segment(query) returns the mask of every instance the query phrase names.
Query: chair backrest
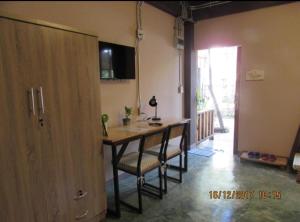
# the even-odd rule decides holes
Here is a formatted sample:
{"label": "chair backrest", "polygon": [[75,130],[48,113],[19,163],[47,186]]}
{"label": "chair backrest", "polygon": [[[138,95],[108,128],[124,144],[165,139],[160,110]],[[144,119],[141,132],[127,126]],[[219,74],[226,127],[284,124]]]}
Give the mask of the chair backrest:
{"label": "chair backrest", "polygon": [[143,135],[143,136],[140,141],[139,150],[138,168],[140,168],[140,166],[142,158],[144,151],[152,147],[159,146],[160,148],[160,153],[158,157],[160,161],[161,157],[162,159],[162,155],[165,143],[167,136],[168,129],[161,129],[161,130],[153,132]]}
{"label": "chair backrest", "polygon": [[150,148],[158,145],[163,146],[166,139],[167,133],[167,129],[161,129],[161,130],[153,132],[148,133],[142,136],[144,137],[141,138],[139,150],[141,153],[141,151],[143,152],[148,149]]}
{"label": "chair backrest", "polygon": [[166,140],[164,153],[168,152],[167,151],[167,147],[169,143],[169,140],[172,139],[176,138],[180,138],[180,145],[179,143],[180,149],[183,149],[183,145],[187,129],[188,122],[183,122],[178,124],[170,125],[168,128],[167,138]]}
{"label": "chair backrest", "polygon": [[173,125],[169,127],[169,137],[167,138],[171,139],[179,137],[184,135],[185,131],[185,126],[186,124],[184,123],[179,124]]}
{"label": "chair backrest", "polygon": [[144,151],[155,146],[161,145],[163,141],[165,136],[164,133],[165,132],[159,132],[161,133],[157,133],[150,135],[145,136],[144,141],[144,145],[143,147]]}

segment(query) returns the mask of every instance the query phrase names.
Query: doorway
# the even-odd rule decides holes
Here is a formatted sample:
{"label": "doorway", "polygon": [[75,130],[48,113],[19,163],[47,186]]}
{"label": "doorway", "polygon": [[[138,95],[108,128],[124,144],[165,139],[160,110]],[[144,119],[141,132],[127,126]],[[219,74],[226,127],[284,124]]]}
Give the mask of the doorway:
{"label": "doorway", "polygon": [[197,55],[197,89],[196,93],[197,107],[197,132],[200,132],[207,128],[211,130],[204,136],[198,136],[198,141],[200,148],[209,146],[215,150],[219,150],[229,154],[236,153],[237,149],[237,132],[238,110],[237,98],[238,98],[237,88],[238,80],[238,71],[240,48],[241,47],[234,46],[230,47],[221,47],[198,50]]}

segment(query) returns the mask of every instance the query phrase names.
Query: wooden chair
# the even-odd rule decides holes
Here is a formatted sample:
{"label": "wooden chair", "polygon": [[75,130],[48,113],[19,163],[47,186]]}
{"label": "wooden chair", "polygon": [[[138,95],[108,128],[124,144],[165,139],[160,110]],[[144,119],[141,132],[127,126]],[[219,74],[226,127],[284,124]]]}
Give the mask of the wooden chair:
{"label": "wooden chair", "polygon": [[[184,146],[186,135],[187,127],[188,123],[178,123],[180,124],[175,124],[168,127],[168,130],[167,137],[163,152],[163,158],[162,160],[164,172],[164,192],[167,193],[167,179],[171,180],[174,182],[181,183],[182,181],[182,173],[183,169],[182,164],[182,154],[184,151]],[[175,169],[179,171],[179,178],[177,178],[171,177],[167,175],[167,170],[168,168]],[[160,148],[156,146],[148,150],[147,153],[157,156],[161,155],[160,154]],[[179,156],[179,166],[175,166],[168,163],[169,160],[174,158],[176,157]],[[175,139],[176,137],[178,141],[174,142],[169,140],[174,139]]]}
{"label": "wooden chair", "polygon": [[[166,129],[161,130],[153,133],[146,134],[141,138],[139,146],[139,152],[134,152],[126,154],[120,159],[117,169],[136,176],[137,178],[138,204],[138,208],[121,200],[120,199],[120,203],[142,214],[142,192],[148,194],[152,195],[161,199],[162,199],[163,188],[162,187],[162,164],[161,160],[167,133]],[[145,174],[157,168],[158,169],[159,177],[159,188],[151,184],[145,183],[144,178]],[[159,154],[156,156],[145,153],[149,148],[155,146],[161,147],[160,148]],[[157,193],[154,192],[149,189],[150,188],[154,189]]]}

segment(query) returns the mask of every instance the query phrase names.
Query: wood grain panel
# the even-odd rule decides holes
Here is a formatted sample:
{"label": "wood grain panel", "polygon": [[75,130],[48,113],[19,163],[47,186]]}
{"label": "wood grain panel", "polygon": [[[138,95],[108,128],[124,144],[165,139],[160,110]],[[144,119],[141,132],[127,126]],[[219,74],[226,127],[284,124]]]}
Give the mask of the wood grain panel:
{"label": "wood grain panel", "polygon": [[163,132],[162,132],[149,136],[146,137],[144,143],[144,150],[147,150],[148,148],[152,148],[153,146],[160,145],[162,144],[163,134],[164,136]]}
{"label": "wood grain panel", "polygon": [[74,40],[74,44],[76,44],[78,51],[75,63],[81,65],[77,67],[77,72],[74,72],[79,85],[78,98],[78,119],[80,130],[80,134],[81,146],[77,148],[80,149],[82,164],[77,166],[77,171],[82,171],[83,189],[88,191],[87,202],[87,209],[89,209],[90,214],[88,218],[92,217],[102,212],[106,207],[106,196],[104,188],[105,179],[104,174],[103,157],[100,118],[101,113],[100,104],[100,89],[99,66],[94,64],[99,64],[98,49],[98,43],[96,38],[81,36],[82,37]]}
{"label": "wood grain panel", "polygon": [[1,221],[17,222],[18,221],[28,222],[37,221],[42,221],[46,214],[46,206],[43,179],[42,181],[44,164],[41,158],[42,153],[40,148],[37,144],[38,133],[34,129],[37,124],[37,119],[29,110],[30,106],[27,91],[36,83],[36,79],[33,73],[37,72],[36,67],[38,55],[37,52],[40,47],[39,43],[35,43],[35,38],[38,30],[34,27],[23,23],[16,23],[7,19],[0,18],[0,29],[6,31],[1,31],[0,36],[0,101],[1,105],[0,126],[1,143],[0,154],[0,169],[1,175],[0,190],[1,194],[0,205],[0,215]]}
{"label": "wood grain panel", "polygon": [[[38,129],[41,135],[40,144],[43,148],[44,154],[43,158],[48,167],[45,170],[45,179],[47,186],[47,202],[48,220],[60,222],[67,221],[73,221],[75,213],[75,204],[72,200],[76,189],[75,185],[77,176],[74,175],[74,165],[79,163],[74,163],[72,156],[72,141],[77,142],[78,135],[74,135],[72,127],[69,123],[69,118],[73,116],[73,109],[78,107],[72,106],[72,79],[69,74],[70,72],[69,53],[66,47],[70,47],[67,42],[72,38],[67,32],[41,27],[40,28],[40,41],[42,41],[43,46],[42,50],[44,55],[39,59],[39,63],[42,70],[39,74],[39,84],[36,88],[42,87],[43,91],[44,106],[45,114],[39,110],[39,124]],[[37,90],[35,95],[39,96]],[[39,100],[38,104],[42,103]]]}
{"label": "wood grain panel", "polygon": [[170,133],[169,139],[175,138],[177,137],[181,137],[183,135],[183,131],[185,126],[184,124],[181,125],[172,127]]}
{"label": "wood grain panel", "polygon": [[36,25],[43,26],[51,28],[59,29],[71,32],[78,33],[91,36],[97,37],[98,36],[94,33],[76,29],[76,28],[71,27],[63,25],[50,22],[42,20],[36,19],[26,18],[22,16],[9,14],[5,12],[0,11],[0,17],[2,18],[6,18],[12,20],[23,22]]}
{"label": "wood grain panel", "polygon": [[[0,28],[6,32],[0,32],[0,102],[2,106],[0,118],[1,127],[0,170],[1,174],[0,191],[0,215],[1,221],[17,222],[34,222],[47,221],[64,222],[75,221],[75,217],[80,215],[86,210],[90,211],[83,221],[95,221],[96,215],[104,217],[106,208],[106,198],[104,186],[103,158],[100,119],[100,89],[98,47],[97,38],[85,35],[27,23],[0,18]],[[36,116],[29,112],[29,102],[27,92],[30,87],[34,88]],[[78,200],[73,200],[80,190],[89,193],[84,197]],[[41,93],[37,92],[41,86],[43,90],[44,113],[41,108]]]}
{"label": "wood grain panel", "polygon": [[104,144],[110,145],[113,144],[121,144],[125,141],[132,140],[135,138],[139,138],[146,133],[149,133],[157,131],[163,129],[167,128],[168,126],[180,123],[186,123],[190,122],[190,119],[165,119],[159,122],[163,125],[159,126],[150,126],[148,122],[147,121],[143,122],[135,122],[133,123],[129,126],[120,126],[116,127],[108,128],[108,136],[104,136],[103,139]]}
{"label": "wood grain panel", "polygon": [[[44,136],[43,141],[52,156],[50,159],[56,167],[48,174],[57,176],[51,179],[57,181],[48,184],[62,184],[61,187],[52,187],[51,193],[57,193],[51,205],[55,205],[55,202],[59,203],[58,209],[62,209],[60,215],[53,211],[51,215],[60,216],[62,221],[68,221],[82,214],[86,210],[90,211],[86,218],[93,217],[105,209],[105,201],[106,197],[104,187],[103,158],[101,148],[100,106],[99,71],[98,65],[97,38],[55,30],[43,29],[43,35],[47,49],[48,59],[44,64],[46,68],[42,76],[42,85],[44,89],[45,107],[45,114],[41,116],[44,123],[44,127],[40,127]],[[72,200],[79,191],[88,192],[87,196],[77,201]],[[64,214],[64,212],[69,212],[69,214]],[[68,204],[64,204],[66,200]],[[69,204],[70,200],[73,204]]]}

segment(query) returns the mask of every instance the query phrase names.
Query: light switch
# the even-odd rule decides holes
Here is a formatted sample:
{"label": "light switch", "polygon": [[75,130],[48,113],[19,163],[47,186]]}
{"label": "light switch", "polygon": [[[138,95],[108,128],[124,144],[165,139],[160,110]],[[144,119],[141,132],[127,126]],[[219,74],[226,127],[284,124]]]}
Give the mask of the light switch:
{"label": "light switch", "polygon": [[265,74],[264,76],[264,72],[263,70],[253,69],[255,70],[251,70],[246,73],[246,81],[259,81],[264,80]]}

